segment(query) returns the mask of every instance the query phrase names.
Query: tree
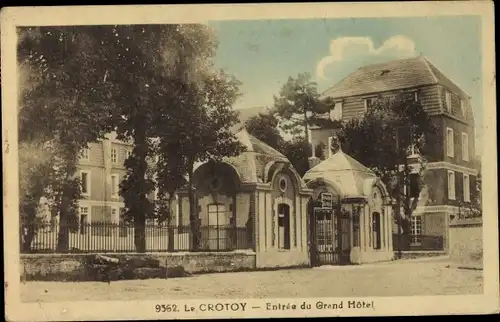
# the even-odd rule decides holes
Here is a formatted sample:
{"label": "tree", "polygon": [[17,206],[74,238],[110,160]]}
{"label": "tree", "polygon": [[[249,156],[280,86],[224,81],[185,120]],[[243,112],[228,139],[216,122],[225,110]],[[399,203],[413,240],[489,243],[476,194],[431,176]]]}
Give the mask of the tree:
{"label": "tree", "polygon": [[263,113],[259,113],[258,115],[252,117],[245,122],[245,127],[249,133],[258,139],[264,142],[275,149],[279,151],[283,149],[285,142],[280,132],[278,127],[279,121],[274,115],[270,114]]}
{"label": "tree", "polygon": [[[419,101],[415,101],[414,95],[404,93],[390,96],[376,98],[367,113],[362,118],[355,118],[342,125],[339,134],[342,149],[366,166],[372,169],[382,180],[387,186],[392,197],[398,200],[402,200],[403,213],[401,217],[403,231],[406,234],[410,233],[411,216],[418,203],[420,190],[423,185],[426,158],[430,153],[430,147],[424,143],[431,139],[436,129],[431,118],[424,110]],[[407,160],[412,151],[419,152],[417,163],[420,167],[418,175],[412,175],[412,167]],[[413,188],[404,190],[399,188],[403,185]]]}
{"label": "tree", "polygon": [[169,54],[176,57],[177,64],[170,69],[171,76],[168,82],[170,89],[175,95],[171,96],[167,102],[163,102],[155,115],[157,121],[152,129],[158,138],[158,184],[160,195],[166,200],[164,209],[171,211],[171,202],[175,192],[186,182],[190,207],[190,223],[194,238],[193,243],[194,250],[199,246],[199,220],[195,205],[195,192],[193,186],[193,175],[195,162],[217,161],[225,157],[237,155],[243,151],[243,147],[236,139],[230,128],[238,122],[237,114],[231,107],[239,96],[240,82],[222,71],[218,71],[213,68],[212,59],[215,53],[216,43],[212,33],[206,26],[196,25],[185,25],[180,28],[180,36],[177,41],[179,52]]}
{"label": "tree", "polygon": [[300,136],[302,132],[308,143],[309,139],[309,118],[314,115],[328,112],[335,106],[334,101],[330,98],[321,98],[317,90],[317,84],[311,80],[311,75],[307,73],[301,73],[295,78],[289,77],[287,81],[282,87],[278,96],[274,96],[274,107],[277,114],[283,120],[282,125],[282,129],[286,132],[294,136]]}
{"label": "tree", "polygon": [[235,156],[244,151],[244,147],[235,137],[229,128],[238,122],[238,115],[232,108],[239,95],[239,81],[227,75],[222,70],[206,76],[201,91],[190,92],[189,99],[197,102],[185,110],[189,113],[188,119],[191,128],[182,141],[184,145],[182,150],[187,162],[188,188],[188,195],[190,207],[190,220],[194,238],[193,245],[195,251],[199,246],[199,222],[198,213],[195,207],[195,196],[193,188],[193,171],[195,162],[218,161],[225,157]]}
{"label": "tree", "polygon": [[283,154],[288,158],[300,176],[304,176],[309,169],[309,158],[311,155],[311,146],[308,141],[303,138],[295,138],[290,141],[285,142],[283,150]]}
{"label": "tree", "polygon": [[40,221],[37,214],[41,198],[47,195],[47,189],[50,185],[53,174],[52,162],[54,157],[50,150],[43,142],[21,142],[18,147],[20,180],[19,181],[19,195],[20,197],[19,208],[21,227],[25,228],[22,237],[21,250],[25,252],[30,250],[32,241],[37,232],[38,225]]}
{"label": "tree", "polygon": [[273,114],[259,114],[249,119],[245,124],[247,131],[252,135],[275,149],[285,155],[300,175],[303,176],[309,169],[309,157],[311,154],[311,145],[302,137],[297,137],[290,140],[285,140],[282,136],[278,128],[278,119]]}
{"label": "tree", "polygon": [[208,27],[201,25],[172,25],[125,25],[100,28],[94,35],[99,39],[105,49],[102,54],[106,58],[103,67],[107,78],[113,85],[111,92],[117,106],[114,121],[119,139],[133,142],[134,148],[131,156],[124,162],[128,172],[120,186],[120,193],[125,202],[125,218],[134,222],[136,250],[140,252],[145,252],[145,227],[146,219],[156,216],[155,206],[148,196],[158,184],[152,176],[148,175],[149,169],[148,160],[153,159],[157,151],[153,141],[165,133],[157,130],[165,126],[175,134],[191,129],[191,125],[179,121],[175,113],[190,112],[183,90],[191,85],[200,83],[205,70],[210,69],[210,62],[204,57],[211,57],[215,52],[215,43]]}
{"label": "tree", "polygon": [[80,27],[36,27],[36,28],[18,28],[18,63],[25,76],[21,85],[19,120],[19,143],[41,142],[50,144],[54,148],[55,158],[53,173],[56,179],[52,181],[52,190],[53,194],[52,211],[59,216],[61,227],[59,231],[57,249],[65,252],[68,248],[68,228],[74,221],[78,208],[77,201],[80,197],[80,186],[78,178],[74,177],[79,154],[91,142],[95,142],[103,137],[110,129],[109,117],[113,107],[103,99],[109,91],[100,72],[99,53],[95,50],[100,44]]}

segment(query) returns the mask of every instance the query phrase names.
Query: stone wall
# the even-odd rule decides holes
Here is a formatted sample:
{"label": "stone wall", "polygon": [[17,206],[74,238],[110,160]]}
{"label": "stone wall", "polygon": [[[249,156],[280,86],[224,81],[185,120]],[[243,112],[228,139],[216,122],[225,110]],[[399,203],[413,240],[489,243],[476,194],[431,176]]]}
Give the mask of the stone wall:
{"label": "stone wall", "polygon": [[[195,253],[187,253],[157,253],[139,254],[135,253],[123,254],[102,254],[114,257],[125,257],[132,258],[136,257],[156,259],[160,261],[161,265],[170,268],[182,266],[186,272],[193,274],[199,273],[222,272],[249,270],[255,269],[255,254],[251,252]],[[82,281],[88,280],[88,270],[86,266],[87,260],[90,254],[22,254],[20,259],[21,280],[40,280],[63,281],[63,280]]]}
{"label": "stone wall", "polygon": [[456,220],[450,223],[449,234],[449,258],[455,264],[465,268],[483,269],[483,248],[482,219],[471,219],[465,220],[461,220]]}

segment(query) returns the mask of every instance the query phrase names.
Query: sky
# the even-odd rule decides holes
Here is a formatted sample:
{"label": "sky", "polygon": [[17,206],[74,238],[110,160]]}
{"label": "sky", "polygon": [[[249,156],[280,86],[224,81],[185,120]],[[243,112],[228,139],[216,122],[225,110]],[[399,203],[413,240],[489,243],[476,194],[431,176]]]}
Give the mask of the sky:
{"label": "sky", "polygon": [[471,96],[476,122],[476,151],[479,155],[481,143],[481,130],[483,119],[482,92],[481,29],[481,20],[479,16],[441,16],[437,17],[373,18],[313,19],[225,21],[210,21],[209,25],[215,29],[219,41],[219,45],[215,59],[216,66],[226,70],[242,82],[241,88],[243,95],[234,108],[239,109],[272,106],[273,96],[279,93],[280,88],[289,76],[295,77],[298,73],[309,72],[318,85],[318,90],[322,92],[361,66],[369,64],[421,55],[425,56],[447,76]]}

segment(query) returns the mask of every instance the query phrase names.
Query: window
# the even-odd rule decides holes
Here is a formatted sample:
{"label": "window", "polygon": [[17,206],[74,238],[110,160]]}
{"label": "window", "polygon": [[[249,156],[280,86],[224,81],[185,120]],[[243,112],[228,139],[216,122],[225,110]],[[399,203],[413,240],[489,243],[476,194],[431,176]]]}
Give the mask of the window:
{"label": "window", "polygon": [[454,171],[449,170],[448,173],[448,199],[453,200],[455,200],[455,175]]}
{"label": "window", "polygon": [[89,161],[90,159],[90,152],[88,148],[86,148],[81,151],[80,159],[82,160]]}
{"label": "window", "polygon": [[462,114],[462,116],[466,117],[464,116],[466,116],[467,104],[466,100],[461,99],[460,102]]}
{"label": "window", "polygon": [[462,133],[462,159],[465,161],[469,161],[469,153],[468,138],[468,134],[466,133]]}
{"label": "window", "polygon": [[468,174],[463,174],[463,198],[464,202],[470,202],[470,179]]}
{"label": "window", "polygon": [[414,98],[415,102],[418,102],[419,100],[419,96],[417,91],[415,91],[414,94]]}
{"label": "window", "polygon": [[114,197],[118,197],[119,193],[119,175],[117,174],[112,174],[111,177],[111,196]]}
{"label": "window", "polygon": [[445,93],[445,102],[447,111],[450,112],[452,111],[451,106],[452,102],[451,95],[451,93],[447,91]]}
{"label": "window", "polygon": [[417,173],[411,173],[409,176],[409,180],[408,184],[409,188],[409,194],[410,198],[415,198],[419,196],[420,192],[420,175]]}
{"label": "window", "polygon": [[229,225],[229,220],[226,209],[226,206],[221,204],[212,204],[208,206],[208,212],[207,216],[202,224],[202,243],[202,247],[210,249],[226,249],[226,238],[227,232],[224,228]]}
{"label": "window", "polygon": [[376,212],[374,212],[372,217],[373,231],[373,248],[376,249],[381,249],[381,222],[380,213]]}
{"label": "window", "polygon": [[129,158],[132,154],[132,150],[128,149],[127,149],[126,153],[126,157]]}
{"label": "window", "polygon": [[342,118],[343,107],[343,103],[341,102],[336,102],[335,105],[334,109],[331,111],[330,116],[331,120],[340,121]]}
{"label": "window", "polygon": [[421,244],[422,234],[422,216],[420,215],[413,215],[411,218],[411,243],[414,244]]}
{"label": "window", "polygon": [[365,98],[364,101],[364,111],[367,112],[370,107],[371,109],[371,107],[373,103],[373,98]]}
{"label": "window", "polygon": [[278,186],[280,191],[282,192],[286,192],[287,188],[287,182],[286,178],[283,177],[279,179]]}
{"label": "window", "polygon": [[116,163],[117,163],[118,158],[117,154],[117,150],[116,148],[112,148],[111,151],[111,162]]}
{"label": "window", "polygon": [[82,194],[82,195],[86,196],[90,195],[90,172],[88,171],[80,171],[81,192]]}
{"label": "window", "polygon": [[208,226],[224,226],[228,225],[228,221],[226,209],[225,205],[219,204],[211,204],[213,205],[208,205],[208,216],[205,224]]}
{"label": "window", "polygon": [[454,157],[454,133],[453,129],[449,128],[447,128],[446,131],[446,142],[447,152],[447,156],[452,157]]}
{"label": "window", "polygon": [[286,204],[279,204],[278,207],[278,248],[283,249],[290,249],[290,243],[290,207]]}
{"label": "window", "polygon": [[79,212],[79,233],[83,235],[87,234],[88,230],[89,209],[89,207],[85,206],[86,207],[81,206]]}

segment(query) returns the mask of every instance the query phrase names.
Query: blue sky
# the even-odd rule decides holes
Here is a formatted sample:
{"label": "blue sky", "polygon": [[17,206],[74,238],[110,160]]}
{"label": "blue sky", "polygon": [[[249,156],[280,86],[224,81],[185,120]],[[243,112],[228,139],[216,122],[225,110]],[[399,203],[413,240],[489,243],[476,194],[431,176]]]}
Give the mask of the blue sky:
{"label": "blue sky", "polygon": [[225,21],[210,21],[209,25],[215,28],[220,42],[215,60],[218,67],[223,68],[238,78],[242,83],[243,96],[234,108],[239,109],[273,105],[273,95],[278,93],[281,86],[289,76],[294,76],[302,72],[309,72],[318,83],[318,90],[323,91],[362,65],[413,56],[424,55],[456,83],[472,96],[476,122],[477,139],[480,139],[483,115],[482,98],[481,21],[479,16],[440,16],[436,17],[371,18],[314,19]]}

